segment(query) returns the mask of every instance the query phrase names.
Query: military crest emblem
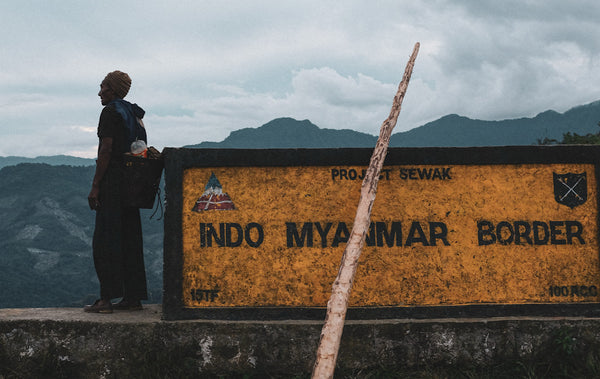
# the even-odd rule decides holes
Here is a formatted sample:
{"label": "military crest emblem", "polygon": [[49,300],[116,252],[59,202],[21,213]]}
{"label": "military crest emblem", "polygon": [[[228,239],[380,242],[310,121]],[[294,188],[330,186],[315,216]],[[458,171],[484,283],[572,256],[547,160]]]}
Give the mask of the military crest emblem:
{"label": "military crest emblem", "polygon": [[573,173],[559,174],[553,172],[554,182],[554,196],[556,201],[560,204],[562,204],[572,208],[585,203],[587,199],[587,177],[585,172],[577,174]]}

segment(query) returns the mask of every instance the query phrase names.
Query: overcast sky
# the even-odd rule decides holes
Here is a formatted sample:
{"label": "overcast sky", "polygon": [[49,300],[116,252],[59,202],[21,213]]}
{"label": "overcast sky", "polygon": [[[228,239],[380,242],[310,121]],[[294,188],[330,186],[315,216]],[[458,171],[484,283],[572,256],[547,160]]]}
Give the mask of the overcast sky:
{"label": "overcast sky", "polygon": [[97,144],[96,129],[101,106],[97,93],[101,81],[108,72],[118,69],[129,73],[134,82],[126,99],[145,108],[149,143],[159,148],[223,140],[235,129],[260,126],[277,117],[308,119],[321,128],[351,129],[377,135],[389,109],[414,44],[420,42],[421,48],[395,132],[412,129],[451,113],[484,120],[531,117],[550,108],[559,112],[600,99],[600,2],[596,0],[526,0],[418,1],[412,0],[318,1],[163,1],[8,0],[0,2],[0,156],[68,155],[94,157]]}

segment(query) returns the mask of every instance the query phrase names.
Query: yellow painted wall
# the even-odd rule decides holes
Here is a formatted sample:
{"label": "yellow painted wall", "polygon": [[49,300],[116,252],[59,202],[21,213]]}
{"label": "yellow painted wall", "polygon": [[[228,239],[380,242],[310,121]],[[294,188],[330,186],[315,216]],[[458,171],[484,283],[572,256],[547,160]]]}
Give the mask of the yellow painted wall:
{"label": "yellow painted wall", "polygon": [[[529,303],[598,301],[599,276],[596,183],[594,166],[584,164],[520,165],[386,166],[380,181],[371,221],[387,223],[402,222],[402,246],[364,246],[351,296],[350,306],[455,305],[477,303]],[[358,178],[351,180],[353,171],[359,174],[365,167],[342,166],[320,167],[228,167],[192,168],[185,170],[183,182],[183,300],[186,307],[226,306],[326,306],[346,243],[331,247],[336,229],[341,221],[351,230],[362,181]],[[535,221],[546,223],[555,222],[557,244],[534,245],[521,238],[522,243],[479,245],[478,222],[483,220],[493,223],[522,221],[531,225]],[[245,241],[238,247],[201,246],[200,225],[210,224],[218,231],[220,224],[261,225],[265,237],[259,247],[250,247]],[[570,173],[587,174],[587,202],[572,208],[555,202],[553,173]],[[236,210],[191,211],[196,201],[202,194],[212,172],[235,204]],[[427,246],[416,237],[410,247],[405,245],[412,222],[418,222],[428,240],[430,221],[447,226],[446,243],[438,237],[435,246]],[[313,222],[313,247],[288,246],[286,223],[295,223],[298,233],[307,222]],[[565,221],[580,227],[579,236],[567,241]],[[332,223],[324,248],[315,224],[322,226]],[[420,178],[417,169],[437,171],[436,178],[411,180],[411,168],[413,177]],[[256,228],[251,231],[250,241],[257,241]],[[332,175],[346,170],[346,179]]]}

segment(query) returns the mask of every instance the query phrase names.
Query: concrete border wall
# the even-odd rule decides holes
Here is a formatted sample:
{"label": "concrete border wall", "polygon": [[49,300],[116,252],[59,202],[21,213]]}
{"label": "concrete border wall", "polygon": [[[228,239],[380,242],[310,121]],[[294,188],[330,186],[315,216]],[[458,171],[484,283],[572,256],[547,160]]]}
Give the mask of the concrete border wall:
{"label": "concrete border wall", "polygon": [[[359,300],[348,309],[348,319],[419,318],[422,313],[431,318],[474,316],[598,316],[598,282],[597,205],[600,200],[598,189],[600,147],[596,146],[511,146],[468,148],[398,148],[389,150],[386,163],[392,170],[389,177],[402,181],[402,167],[436,166],[440,170],[462,167],[462,176],[451,176],[457,185],[437,187],[422,185],[413,188],[411,193],[428,193],[448,187],[448,191],[436,204],[444,204],[451,199],[461,199],[462,203],[445,206],[403,219],[404,209],[398,207],[384,219],[398,226],[431,222],[448,231],[447,247],[421,242],[407,250],[396,242],[391,254],[383,253],[385,246],[377,247],[363,272],[358,273],[353,292]],[[332,278],[322,279],[337,272],[341,251],[332,241],[314,244],[317,248],[287,242],[313,221],[346,225],[354,213],[332,213],[331,219],[316,220],[308,213],[297,219],[277,219],[268,212],[260,219],[254,219],[267,201],[256,201],[251,183],[236,179],[236,170],[268,167],[268,175],[253,177],[266,179],[292,178],[300,183],[312,183],[306,177],[298,175],[280,175],[271,168],[288,166],[308,168],[329,166],[319,173],[320,183],[328,183],[324,193],[339,194],[346,184],[333,186],[330,166],[359,167],[368,162],[372,149],[278,149],[268,150],[167,148],[164,153],[167,206],[165,214],[163,317],[168,320],[189,319],[265,320],[304,319],[323,320]],[[198,217],[193,209],[209,180],[210,171],[223,168],[223,180],[246,225],[265,225],[265,241],[274,241],[272,245],[263,244],[255,255],[246,254],[247,245],[207,244],[202,248],[202,236],[214,223],[224,230],[227,224],[242,228],[237,219],[223,212]],[[528,234],[536,223],[546,225],[536,218],[538,212],[566,224],[577,225],[576,230],[590,233],[573,245],[557,240],[550,246],[536,245]],[[557,202],[556,187],[563,188],[552,181],[553,174],[589,175],[589,198],[582,207],[574,208]],[[295,212],[288,209],[288,203],[296,206],[306,199],[320,199],[318,193],[306,192],[290,201],[283,191],[273,197],[285,200],[276,207],[286,216]],[[483,207],[476,201],[478,193],[509,194],[496,204],[495,198],[482,197],[482,202],[496,206]],[[400,202],[394,198],[400,191],[388,191],[388,208],[413,201],[410,194]],[[495,168],[512,165],[495,184],[482,189],[480,183],[493,183]],[[501,243],[489,245],[492,228],[495,234],[513,230]],[[524,165],[548,165],[542,175],[533,167],[511,174],[511,170]],[[543,197],[535,184],[540,174],[544,178]],[[465,171],[472,166],[487,166],[472,176]],[[306,209],[321,211],[322,202],[316,201]],[[514,176],[529,178],[517,187]],[[290,188],[294,182],[289,180],[286,185],[260,188]],[[419,199],[418,204],[427,204],[429,197]],[[545,214],[554,205],[557,214]],[[562,167],[556,174],[550,164]],[[435,258],[430,261],[424,258],[428,254]],[[513,238],[518,247],[508,244]],[[325,272],[314,267],[329,267]],[[473,183],[473,187],[465,187],[463,183]],[[443,216],[432,218],[430,212]],[[219,238],[226,241],[223,230]],[[384,192],[381,186],[378,197]]]}
{"label": "concrete border wall", "polygon": [[[200,377],[233,377],[247,375],[258,377],[307,377],[311,371],[322,325],[321,321],[300,320],[260,321],[225,321],[203,320],[169,322],[161,320],[160,306],[154,305],[140,312],[122,312],[109,315],[85,314],[79,309],[0,309],[0,377],[40,376],[51,377],[182,377],[193,375]],[[561,359],[557,346],[564,350],[561,354],[577,354],[583,365],[587,359],[585,354],[598,350],[597,343],[600,339],[600,318],[505,317],[501,318],[424,319],[400,319],[347,321],[342,340],[337,372],[359,376],[367,370],[403,370],[420,368],[489,367],[507,362],[528,362],[534,366],[539,359]]]}

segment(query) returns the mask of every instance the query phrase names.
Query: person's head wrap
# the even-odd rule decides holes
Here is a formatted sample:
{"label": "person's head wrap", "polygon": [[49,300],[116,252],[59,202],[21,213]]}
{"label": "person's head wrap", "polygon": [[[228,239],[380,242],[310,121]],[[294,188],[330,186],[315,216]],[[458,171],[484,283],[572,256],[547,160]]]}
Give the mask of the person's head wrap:
{"label": "person's head wrap", "polygon": [[112,72],[108,73],[104,79],[104,81],[115,93],[116,97],[123,99],[127,94],[131,86],[132,81],[128,74],[117,70]]}

